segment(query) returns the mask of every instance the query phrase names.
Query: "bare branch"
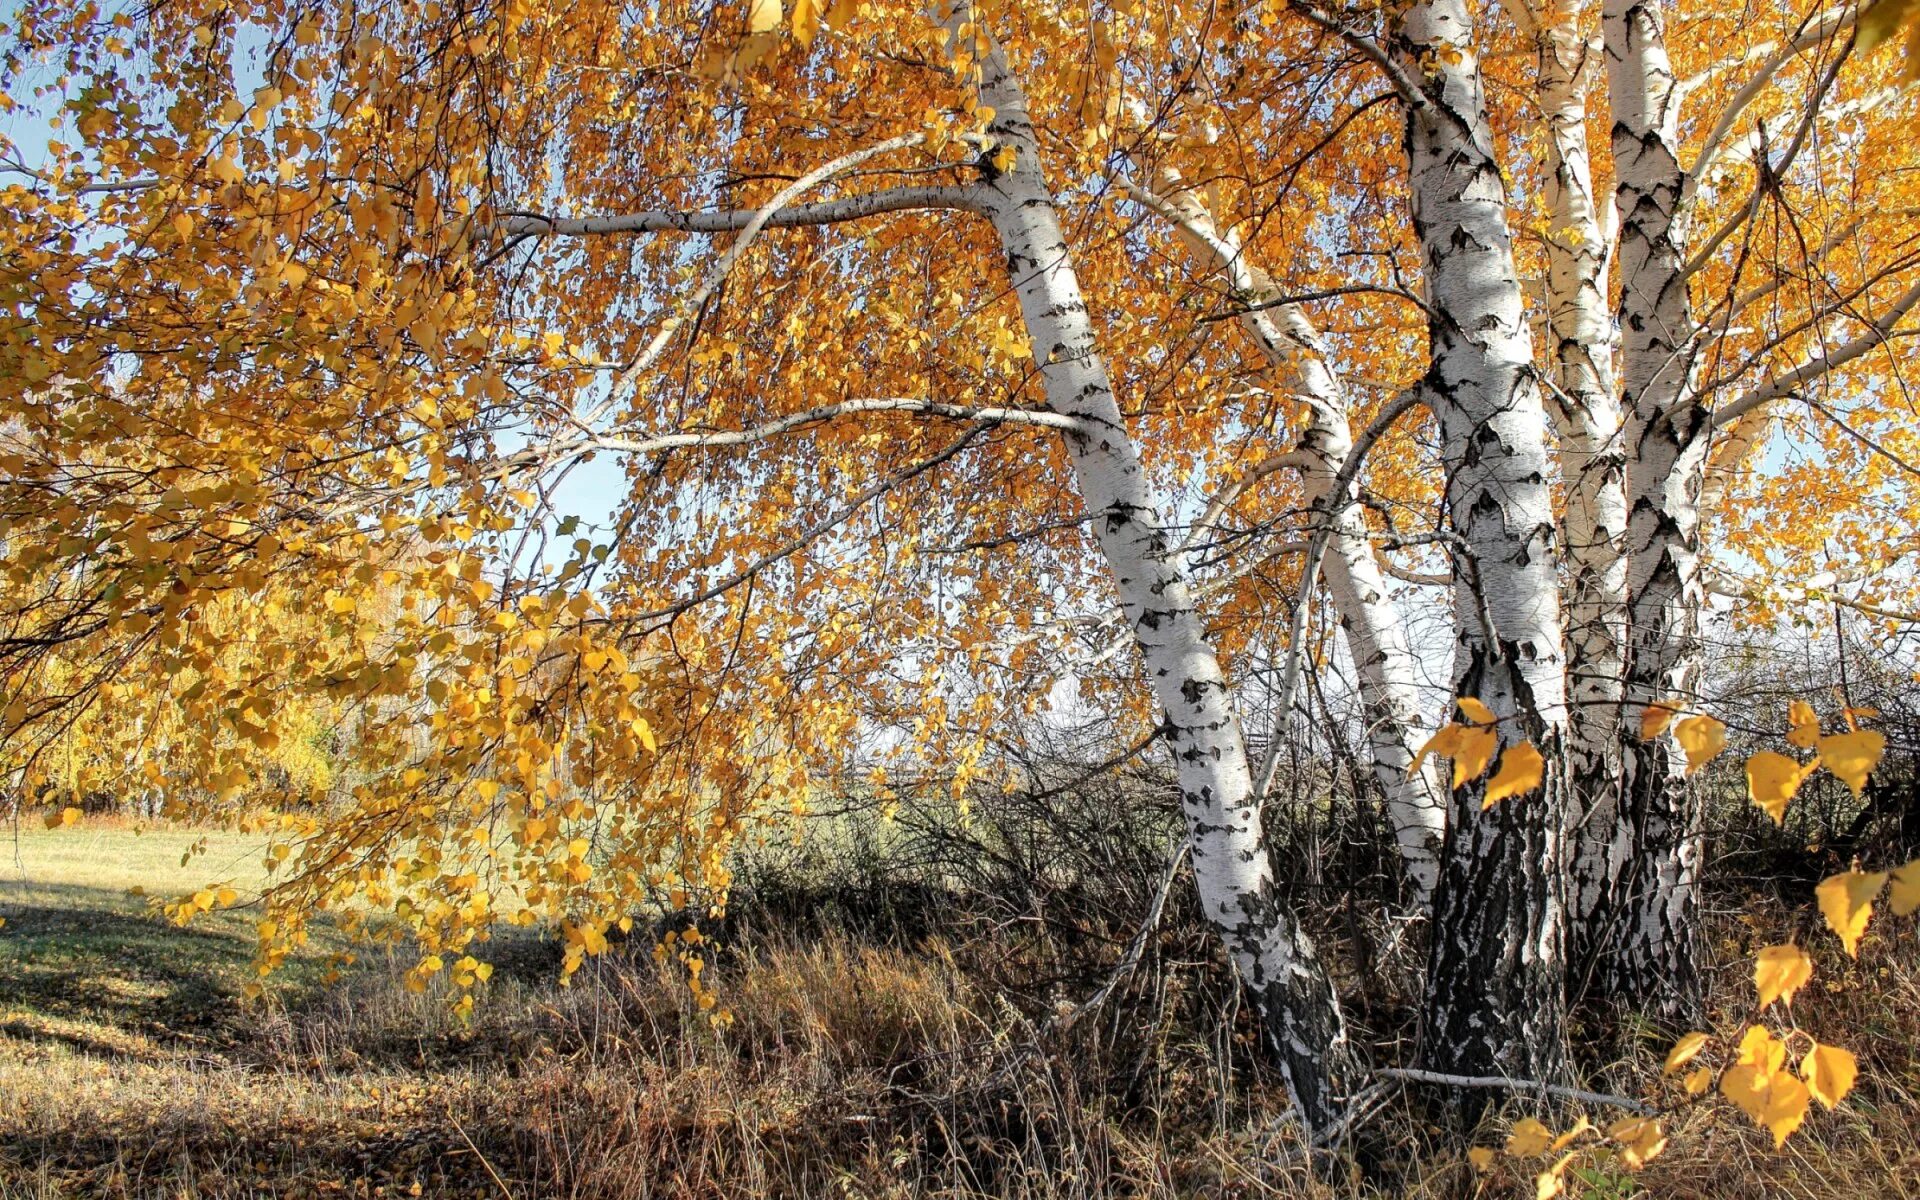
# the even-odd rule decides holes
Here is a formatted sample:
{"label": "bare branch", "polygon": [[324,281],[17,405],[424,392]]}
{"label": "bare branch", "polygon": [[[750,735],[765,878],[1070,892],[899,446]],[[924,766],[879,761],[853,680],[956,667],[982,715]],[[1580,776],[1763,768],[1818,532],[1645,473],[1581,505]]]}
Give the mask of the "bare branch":
{"label": "bare branch", "polygon": [[1896,334],[1895,327],[1920,301],[1920,283],[1916,283],[1879,317],[1870,324],[1868,332],[1771,380],[1716,410],[1713,419],[1716,428],[1723,428],[1753,410],[1792,393],[1804,382],[1832,371],[1888,343]]}
{"label": "bare branch", "polygon": [[[1812,130],[1822,115],[1826,99],[1856,44],[1850,35],[1819,80],[1785,152],[1777,162],[1769,163],[1764,160],[1764,147],[1760,149],[1761,161],[1756,163],[1757,175],[1748,202],[1735,211],[1707,240],[1682,268],[1682,278],[1690,278],[1711,261],[1721,245],[1759,212],[1762,201],[1777,180],[1784,177],[1807,143]],[[1701,173],[1697,167],[1684,178],[1696,185]]]}
{"label": "bare branch", "polygon": [[796,534],[780,546],[757,559],[731,576],[669,606],[624,619],[622,623],[633,626],[672,619],[753,579],[772,565],[791,556],[849,520],[869,503],[922,474],[934,469],[955,457],[993,426],[983,423],[974,426],[934,455],[877,481],[855,495],[842,507]]}
{"label": "bare branch", "polygon": [[629,383],[658,359],[689,315],[701,310],[769,221],[805,192],[882,154],[919,144],[926,135],[913,132],[841,156],[809,172],[785,186],[739,226],[739,233],[727,251],[708,269],[697,287],[684,294],[670,316],[610,389],[604,402],[579,423],[590,427],[617,402]]}
{"label": "bare branch", "polygon": [[867,413],[898,412],[993,424],[1025,424],[1069,431],[1085,428],[1077,418],[1053,412],[1007,407],[973,407],[909,398],[867,398],[847,401],[797,413],[747,429],[672,433],[646,438],[632,438],[609,434],[580,440],[583,446],[629,453],[658,453],[679,448],[735,446],[757,442],[846,416]]}
{"label": "bare branch", "polygon": [[[163,181],[157,177],[138,177],[133,179],[86,184],[74,189],[72,194],[77,195],[146,191],[159,187]],[[0,174],[10,173],[26,176],[42,184],[53,185],[59,181],[54,177],[29,167],[16,159],[0,160]]]}
{"label": "bare branch", "polygon": [[1594,1092],[1537,1081],[1511,1079],[1493,1076],[1465,1076],[1408,1068],[1382,1068],[1374,1072],[1378,1077],[1458,1088],[1503,1090],[1512,1092],[1533,1093],[1591,1104],[1620,1108],[1644,1116],[1654,1115],[1658,1110],[1641,1102],[1615,1095]]}
{"label": "bare branch", "polygon": [[1683,207],[1697,191],[1698,181],[1710,171],[1724,147],[1724,141],[1740,116],[1766,88],[1785,65],[1806,51],[1823,44],[1836,35],[1848,30],[1857,22],[1860,6],[1846,5],[1811,18],[1800,33],[1758,68],[1753,77],[1736,92],[1723,109],[1702,144],[1702,148],[1687,176]]}
{"label": "bare branch", "polygon": [[1106,999],[1138,966],[1151,935],[1158,925],[1173,884],[1191,848],[1189,840],[1181,838],[1171,855],[1145,916],[1117,967],[1097,990],[1078,1005],[1058,1015],[1049,1025],[1056,1032],[1064,1032],[1084,1016],[1100,1006]]}
{"label": "bare branch", "polygon": [[[582,218],[563,218],[531,213],[507,213],[497,228],[509,237],[588,236],[643,232],[673,232],[695,234],[715,234],[743,230],[766,210],[739,209],[711,211],[658,210]],[[982,211],[979,189],[959,186],[922,186],[890,188],[835,200],[781,207],[768,212],[758,226],[764,228],[795,228],[843,223],[882,214],[920,210]]]}
{"label": "bare branch", "polygon": [[1419,86],[1376,40],[1350,27],[1338,17],[1301,0],[1296,0],[1290,7],[1308,21],[1336,36],[1381,70],[1395,91],[1412,110],[1423,110],[1428,107],[1429,101]]}
{"label": "bare branch", "polygon": [[1772,278],[1735,298],[1728,310],[1728,321],[1737,318],[1754,304],[1763,300],[1794,282],[1815,282],[1814,273],[1834,250],[1838,249],[1871,221],[1881,219],[1909,220],[1920,213],[1920,207],[1901,206],[1888,208],[1874,208],[1858,214],[1824,239],[1821,243],[1807,252],[1798,265],[1780,267]]}
{"label": "bare branch", "polygon": [[[1416,384],[1387,404],[1355,441],[1326,495],[1331,506],[1317,514],[1319,519],[1307,552],[1291,624],[1287,656],[1277,711],[1280,720],[1290,720],[1300,669],[1302,644],[1311,605],[1312,590],[1340,509],[1349,503],[1346,497],[1374,443],[1408,410],[1425,401],[1423,391]],[[1256,803],[1264,799],[1270,790],[1281,758],[1276,747],[1269,750],[1254,793]]]}

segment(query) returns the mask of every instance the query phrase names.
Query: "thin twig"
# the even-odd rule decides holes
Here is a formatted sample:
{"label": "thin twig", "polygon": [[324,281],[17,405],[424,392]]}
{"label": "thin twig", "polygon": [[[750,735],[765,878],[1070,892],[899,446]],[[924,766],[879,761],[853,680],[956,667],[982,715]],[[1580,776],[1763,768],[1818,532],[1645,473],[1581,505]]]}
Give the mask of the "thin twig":
{"label": "thin twig", "polygon": [[1539,1094],[1592,1104],[1616,1107],[1644,1116],[1656,1115],[1657,1110],[1641,1102],[1615,1095],[1594,1092],[1538,1081],[1513,1079],[1495,1076],[1466,1076],[1409,1068],[1383,1068],[1375,1071],[1375,1075],[1384,1078],[1469,1089],[1490,1089]]}
{"label": "thin twig", "polygon": [[1137,968],[1152,934],[1158,926],[1175,879],[1190,850],[1189,839],[1181,837],[1168,863],[1146,915],[1130,943],[1122,960],[1101,987],[1074,1008],[1059,1016],[1051,1023],[1053,1030],[1063,1032],[1088,1013],[1099,1007],[1116,988]]}
{"label": "thin twig", "polygon": [[501,1192],[511,1200],[514,1200],[514,1193],[500,1176],[486,1156],[475,1144],[455,1115],[450,1099],[447,1104],[447,1110],[449,1121],[469,1148],[475,1155]]}
{"label": "thin twig", "polygon": [[[1337,518],[1352,501],[1347,497],[1373,444],[1408,410],[1424,400],[1422,388],[1416,384],[1388,403],[1357,439],[1324,498],[1327,506],[1308,546],[1294,611],[1279,704],[1275,721],[1290,724],[1313,588]],[[1254,796],[1256,804],[1268,797],[1279,765],[1279,740],[1267,748],[1265,764],[1259,774]]]}

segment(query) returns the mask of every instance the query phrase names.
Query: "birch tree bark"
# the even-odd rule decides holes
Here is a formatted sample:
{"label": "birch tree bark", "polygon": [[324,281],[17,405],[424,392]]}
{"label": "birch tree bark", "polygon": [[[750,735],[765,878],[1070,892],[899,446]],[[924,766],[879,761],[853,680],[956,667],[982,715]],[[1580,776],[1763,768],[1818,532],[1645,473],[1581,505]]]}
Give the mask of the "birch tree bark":
{"label": "birch tree bark", "polygon": [[1652,701],[1691,695],[1700,668],[1700,617],[1705,597],[1700,565],[1698,501],[1712,426],[1711,413],[1690,394],[1689,378],[1695,328],[1686,282],[1686,256],[1678,210],[1687,187],[1678,155],[1678,93],[1665,45],[1664,16],[1657,0],[1605,0],[1602,13],[1618,202],[1623,440],[1629,452],[1627,551],[1628,641],[1625,702],[1621,722],[1621,812],[1632,837],[1631,860],[1619,883],[1601,983],[1607,992],[1645,1012],[1677,1022],[1697,1016],[1701,1000],[1697,890],[1702,850],[1700,794],[1686,783],[1684,758],[1671,738],[1642,742],[1637,735],[1641,715]]}
{"label": "birch tree bark", "polygon": [[995,111],[987,132],[1017,154],[1012,167],[989,181],[987,212],[1000,238],[1051,410],[1081,423],[1063,436],[1084,505],[1164,718],[1165,737],[1176,767],[1196,883],[1206,915],[1223,941],[1250,994],[1304,1126],[1317,1139],[1337,1129],[1360,1071],[1331,980],[1310,939],[1275,886],[1243,734],[1224,676],[1155,503],[1140,454],[1117,404],[1039,156],[1023,90],[996,47],[981,58],[981,99]]}
{"label": "birch tree bark", "polygon": [[1564,586],[1569,710],[1570,827],[1569,958],[1577,973],[1590,958],[1609,918],[1612,883],[1626,863],[1627,843],[1618,809],[1619,713],[1624,686],[1625,562],[1620,550],[1626,519],[1620,409],[1615,393],[1614,349],[1609,294],[1612,204],[1596,195],[1586,125],[1593,62],[1585,26],[1590,7],[1577,3],[1551,8],[1547,23],[1537,23],[1525,4],[1513,11],[1535,42],[1541,107],[1547,134],[1544,191],[1548,217],[1545,323],[1553,385],[1546,406],[1555,428],[1566,495],[1562,527],[1569,574]]}
{"label": "birch tree bark", "polygon": [[1452,466],[1445,497],[1448,518],[1459,536],[1454,555],[1457,695],[1479,697],[1500,720],[1503,743],[1530,738],[1546,758],[1542,791],[1483,810],[1479,784],[1453,792],[1434,915],[1420,1054],[1425,1067],[1460,1074],[1552,1079],[1564,1075],[1564,811],[1567,711],[1546,424],[1508,222],[1506,188],[1493,151],[1469,13],[1463,0],[1427,0],[1404,9],[1392,30],[1390,48],[1408,107],[1406,138],[1413,218],[1428,284],[1430,364],[1423,386],[1439,423],[1445,460]]}

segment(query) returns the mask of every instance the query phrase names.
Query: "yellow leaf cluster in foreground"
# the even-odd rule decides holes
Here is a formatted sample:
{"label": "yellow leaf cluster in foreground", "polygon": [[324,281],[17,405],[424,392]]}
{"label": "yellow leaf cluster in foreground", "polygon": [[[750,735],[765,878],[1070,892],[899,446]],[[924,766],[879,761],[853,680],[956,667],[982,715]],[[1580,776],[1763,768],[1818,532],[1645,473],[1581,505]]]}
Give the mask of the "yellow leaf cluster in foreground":
{"label": "yellow leaf cluster in foreground", "polygon": [[[1409,775],[1417,773],[1428,756],[1436,754],[1452,760],[1452,787],[1456,790],[1485,775],[1493,763],[1499,744],[1496,714],[1478,698],[1462,697],[1455,702],[1462,719],[1446,724],[1421,747],[1409,769]],[[1540,788],[1545,777],[1545,758],[1531,742],[1523,740],[1511,744],[1499,754],[1499,768],[1488,781],[1481,807],[1486,810],[1503,800],[1524,795]]]}
{"label": "yellow leaf cluster in foreground", "polygon": [[1785,1068],[1788,1045],[1772,1035],[1765,1027],[1756,1025],[1749,1028],[1739,1047],[1737,1061],[1723,1073],[1720,1084],[1722,1093],[1753,1120],[1773,1133],[1776,1148],[1804,1121],[1810,1096],[1807,1086]]}
{"label": "yellow leaf cluster in foreground", "polygon": [[1536,1200],[1550,1200],[1564,1192],[1566,1171],[1578,1161],[1608,1153],[1615,1155],[1629,1170],[1638,1171],[1665,1149],[1669,1139],[1659,1118],[1649,1115],[1636,1115],[1612,1122],[1602,1130],[1582,1115],[1566,1131],[1558,1133],[1533,1116],[1516,1120],[1501,1151],[1484,1145],[1471,1148],[1467,1156],[1474,1167],[1482,1172],[1491,1168],[1500,1152],[1520,1159],[1550,1157],[1555,1160],[1534,1177]]}

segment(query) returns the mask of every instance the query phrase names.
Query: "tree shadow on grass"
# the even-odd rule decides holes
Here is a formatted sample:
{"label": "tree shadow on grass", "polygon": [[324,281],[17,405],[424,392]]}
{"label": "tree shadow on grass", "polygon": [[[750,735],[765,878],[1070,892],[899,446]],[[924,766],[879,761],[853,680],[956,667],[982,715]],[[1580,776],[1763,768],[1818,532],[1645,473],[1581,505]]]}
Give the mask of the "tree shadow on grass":
{"label": "tree shadow on grass", "polygon": [[[139,909],[139,901],[112,890],[73,885],[0,883],[0,912],[8,922],[0,940],[0,1009],[16,1037],[44,1021],[101,1025],[145,1038],[165,1047],[214,1049],[236,1044],[245,1034],[237,1002],[243,983],[251,977],[252,942],[245,917],[224,915],[182,929]],[[87,1034],[68,1029],[54,1040],[86,1040]],[[117,1039],[95,1038],[103,1045],[114,1045]]]}

